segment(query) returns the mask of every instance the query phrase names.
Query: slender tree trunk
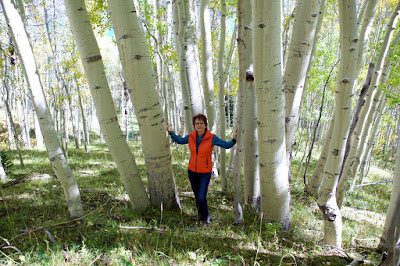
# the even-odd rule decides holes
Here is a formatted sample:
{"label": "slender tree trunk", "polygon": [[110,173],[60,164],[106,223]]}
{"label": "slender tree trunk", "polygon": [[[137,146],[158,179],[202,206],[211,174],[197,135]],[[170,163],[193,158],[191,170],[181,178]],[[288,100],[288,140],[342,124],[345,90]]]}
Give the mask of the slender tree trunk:
{"label": "slender tree trunk", "polygon": [[341,59],[339,69],[335,100],[335,112],[332,138],[330,142],[328,156],[324,174],[319,191],[318,200],[318,204],[323,216],[324,226],[324,242],[338,247],[342,247],[342,216],[336,202],[336,188],[338,181],[341,164],[344,154],[346,141],[350,125],[351,115],[351,107],[356,68],[357,52],[357,25],[356,0],[339,0],[340,45],[341,49]]}
{"label": "slender tree trunk", "polygon": [[209,0],[200,0],[200,15],[201,41],[201,45],[202,55],[201,59],[202,77],[202,83],[204,95],[206,111],[208,120],[208,127],[212,132],[216,132],[216,110],[214,96],[214,82],[213,77],[212,50],[211,28],[210,21],[211,23],[210,13],[210,6]]}
{"label": "slender tree trunk", "polygon": [[280,222],[285,230],[290,228],[289,211],[290,195],[289,190],[288,169],[286,153],[285,132],[285,95],[283,89],[283,73],[282,42],[281,38],[272,38],[269,36],[281,36],[282,14],[282,1],[253,0],[253,47],[254,69],[255,84],[257,96],[258,149],[259,153],[260,182],[261,188],[261,210],[263,214],[263,220],[266,222]]}
{"label": "slender tree trunk", "polygon": [[187,25],[187,21],[185,9],[185,4],[184,0],[176,0],[173,5],[174,21],[175,35],[177,36],[176,41],[176,47],[178,55],[178,62],[180,78],[180,84],[182,92],[183,106],[184,117],[185,127],[187,133],[193,130],[192,119],[194,111],[193,112],[192,108],[189,90],[189,86],[186,67],[185,38],[185,34]]}
{"label": "slender tree trunk", "polygon": [[291,39],[288,51],[288,57],[284,77],[286,112],[285,124],[286,146],[288,169],[290,169],[291,155],[295,137],[296,127],[298,122],[300,106],[302,102],[303,90],[307,74],[308,66],[310,62],[314,40],[315,33],[317,25],[320,8],[320,0],[298,0],[295,15]]}
{"label": "slender tree trunk", "polygon": [[369,70],[358,100],[356,108],[354,113],[349,131],[349,134],[347,139],[344,157],[341,172],[339,176],[339,181],[337,191],[337,200],[339,208],[341,208],[344,195],[348,189],[347,185],[349,180],[352,175],[351,167],[354,162],[354,157],[360,142],[360,136],[362,132],[363,125],[358,122],[361,109],[364,104],[364,99],[367,92],[369,90],[371,78],[375,68],[374,64],[370,64]]}
{"label": "slender tree trunk", "polygon": [[398,32],[392,42],[393,32],[399,16],[400,6],[400,1],[395,11],[393,14],[378,58],[374,74],[371,81],[371,88],[372,92],[366,94],[368,96],[359,116],[359,120],[354,130],[353,138],[351,142],[351,148],[349,152],[349,156],[346,161],[344,166],[343,175],[340,179],[337,191],[337,198],[338,204],[340,207],[347,191],[351,189],[359,169],[365,150],[365,145],[358,145],[363,144],[370,134],[375,116],[378,111],[379,103],[382,99],[382,90],[378,89],[378,85],[382,85],[386,83],[392,61],[391,56],[400,39],[400,32]]}
{"label": "slender tree trunk", "polygon": [[26,77],[29,85],[31,98],[33,102],[39,120],[41,131],[43,135],[50,163],[57,177],[60,181],[63,187],[69,211],[71,218],[81,217],[83,214],[83,210],[78,186],[75,178],[62,151],[57,135],[55,131],[50,112],[47,105],[38,73],[34,56],[27,34],[24,28],[23,22],[18,12],[10,0],[0,0],[11,31],[14,37],[19,52]]}
{"label": "slender tree trunk", "polygon": [[[223,65],[225,53],[225,45],[226,23],[226,5],[225,0],[221,0],[221,24],[219,44],[218,65],[218,73],[219,95],[219,117],[218,134],[221,139],[225,141],[226,129],[226,123],[225,100],[225,77]],[[221,148],[220,149],[220,155],[219,153],[220,164],[219,175],[221,179],[221,190],[226,193],[227,189],[227,185],[226,164],[226,150]]]}
{"label": "slender tree trunk", "polygon": [[158,205],[161,204],[169,208],[176,208],[180,207],[179,199],[177,195],[173,173],[169,145],[169,140],[165,130],[165,123],[164,116],[156,86],[156,80],[153,74],[151,61],[143,30],[139,26],[135,7],[132,1],[128,0],[121,0],[117,2],[113,0],[109,0],[108,4],[111,15],[120,56],[126,79],[129,92],[135,109],[135,113],[139,124],[148,180],[148,187],[152,204]]}
{"label": "slender tree trunk", "polygon": [[234,200],[234,223],[239,224],[243,219],[243,196],[242,189],[241,172],[243,157],[243,141],[242,137],[243,133],[243,116],[245,100],[243,93],[244,92],[239,90],[237,100],[237,108],[235,122],[234,131],[236,128],[238,132],[237,137],[237,143],[235,148],[236,152],[233,165],[234,167],[232,173],[233,192]]}
{"label": "slender tree trunk", "polygon": [[87,154],[89,152],[88,147],[89,142],[88,133],[87,123],[86,114],[85,110],[83,106],[81,94],[79,87],[79,84],[75,84],[77,85],[76,89],[77,87],[78,100],[80,112],[82,120],[82,125],[84,133],[84,147]]}
{"label": "slender tree trunk", "polygon": [[365,50],[366,50],[373,25],[373,22],[375,17],[376,11],[379,1],[380,0],[370,0],[365,2],[366,10],[364,15],[364,11],[361,15],[363,14],[362,18],[362,24],[361,28],[359,32],[358,51],[357,68],[356,70],[358,74],[364,65],[365,57]]}
{"label": "slender tree trunk", "polygon": [[361,158],[361,166],[362,171],[360,179],[359,184],[363,184],[364,178],[366,174],[368,167],[368,162],[370,161],[370,157],[375,140],[378,133],[381,121],[382,121],[383,115],[385,113],[387,101],[388,101],[386,97],[385,98],[380,104],[379,108],[379,112],[374,120],[374,124],[372,132],[368,139],[363,141],[362,145],[365,145],[366,147],[365,155]]}
{"label": "slender tree trunk", "polygon": [[[382,262],[380,265],[385,266],[391,266],[400,265],[400,192],[396,192],[398,194],[392,193],[391,200],[392,202],[392,198],[397,198],[393,207],[394,209],[391,215],[386,218],[388,226],[387,233],[383,236],[382,236],[380,245],[384,244],[383,248],[387,251],[387,254],[383,257]],[[396,162],[396,171],[397,171],[398,166]],[[400,151],[398,148],[398,155]],[[398,177],[399,174],[400,173],[396,173]]]}
{"label": "slender tree trunk", "polygon": [[64,0],[69,21],[73,32],[82,61],[86,76],[89,84],[96,109],[96,113],[100,124],[101,132],[106,142],[112,156],[116,164],[130,199],[132,207],[136,210],[144,210],[149,206],[150,201],[146,192],[138,169],[133,155],[123,136],[118,120],[114,104],[104,70],[104,66],[98,45],[94,35],[86,9],[84,0]]}
{"label": "slender tree trunk", "polygon": [[197,46],[195,38],[195,27],[194,23],[191,18],[190,11],[190,0],[176,0],[181,3],[184,7],[179,9],[179,16],[181,16],[181,11],[185,11],[185,29],[183,41],[180,45],[181,45],[180,50],[184,52],[188,86],[190,93],[190,98],[192,110],[194,115],[200,113],[204,113],[205,109],[203,103],[204,103],[203,94],[201,90],[201,83],[198,70],[198,57]]}

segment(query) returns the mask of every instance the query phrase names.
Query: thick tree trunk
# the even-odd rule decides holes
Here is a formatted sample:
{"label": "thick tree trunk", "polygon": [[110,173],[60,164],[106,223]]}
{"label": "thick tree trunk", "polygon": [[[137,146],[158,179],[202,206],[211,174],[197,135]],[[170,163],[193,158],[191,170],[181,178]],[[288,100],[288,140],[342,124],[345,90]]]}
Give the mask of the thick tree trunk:
{"label": "thick tree trunk", "polygon": [[252,46],[252,29],[251,0],[239,0],[237,5],[238,23],[238,39],[239,71],[239,90],[244,93],[245,100],[245,104],[243,112],[243,133],[241,137],[243,145],[243,157],[244,179],[244,201],[247,208],[255,210],[259,209],[260,205],[260,186],[258,162],[257,125],[257,121],[256,114],[257,110],[256,101],[256,93],[254,85]]}
{"label": "thick tree trunk", "polygon": [[149,206],[150,201],[147,195],[132,153],[124,138],[120,127],[106,76],[104,71],[104,67],[100,51],[91,26],[89,17],[86,9],[84,0],[64,0],[70,25],[75,38],[92,95],[102,134],[106,142],[114,161],[116,164],[131,202],[132,207],[136,210],[144,210]]}
{"label": "thick tree trunk", "polygon": [[282,14],[282,1],[275,1],[255,0],[253,3],[253,47],[254,69],[255,84],[257,96],[258,149],[259,153],[259,159],[261,194],[261,210],[263,214],[263,220],[266,222],[277,222],[281,223],[284,229],[289,229],[290,225],[289,212],[289,205],[290,199],[285,137],[285,95],[283,89],[283,75],[282,42],[281,38],[272,38],[269,36],[281,36]]}
{"label": "thick tree trunk", "polygon": [[126,79],[129,92],[135,109],[135,113],[139,124],[143,151],[145,159],[148,181],[148,188],[152,204],[157,205],[161,204],[169,208],[176,208],[180,207],[179,199],[177,195],[172,168],[168,137],[165,130],[165,123],[163,111],[161,107],[159,95],[156,88],[156,80],[153,74],[152,68],[152,64],[143,30],[139,26],[135,7],[132,1],[128,0],[122,0],[118,1],[110,0],[108,2],[120,56]]}
{"label": "thick tree trunk", "polygon": [[63,187],[69,211],[70,218],[82,217],[83,210],[77,182],[62,151],[59,140],[56,133],[43,91],[34,56],[30,43],[21,18],[12,1],[8,0],[0,0],[11,31],[14,37],[21,59],[23,67],[30,90],[30,95],[34,105],[35,111],[39,119],[40,128],[43,135],[50,163],[57,177],[60,181]]}
{"label": "thick tree trunk", "polygon": [[340,45],[341,49],[341,59],[339,69],[335,100],[335,112],[332,138],[331,138],[325,171],[318,194],[318,204],[323,216],[325,236],[324,234],[324,243],[338,247],[342,247],[342,216],[336,202],[336,188],[338,181],[340,169],[344,154],[346,142],[350,125],[351,115],[351,109],[354,81],[355,83],[355,77],[357,54],[357,25],[356,0],[339,0]]}

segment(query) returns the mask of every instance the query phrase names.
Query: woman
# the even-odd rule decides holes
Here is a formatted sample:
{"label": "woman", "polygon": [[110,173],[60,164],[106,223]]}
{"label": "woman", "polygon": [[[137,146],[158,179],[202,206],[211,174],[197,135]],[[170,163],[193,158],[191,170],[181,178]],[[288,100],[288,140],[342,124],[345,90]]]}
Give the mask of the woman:
{"label": "woman", "polygon": [[234,138],[228,142],[222,140],[207,129],[207,117],[202,114],[197,114],[191,119],[195,130],[183,138],[176,135],[171,129],[167,120],[166,123],[166,128],[170,135],[173,141],[179,144],[189,144],[189,148],[191,153],[191,156],[188,167],[188,176],[195,196],[197,209],[198,209],[198,215],[197,219],[204,223],[209,223],[210,219],[208,209],[207,201],[206,197],[209,183],[211,178],[212,166],[212,161],[211,161],[213,146],[216,145],[223,148],[228,149],[235,145],[237,136],[237,130],[235,130]]}

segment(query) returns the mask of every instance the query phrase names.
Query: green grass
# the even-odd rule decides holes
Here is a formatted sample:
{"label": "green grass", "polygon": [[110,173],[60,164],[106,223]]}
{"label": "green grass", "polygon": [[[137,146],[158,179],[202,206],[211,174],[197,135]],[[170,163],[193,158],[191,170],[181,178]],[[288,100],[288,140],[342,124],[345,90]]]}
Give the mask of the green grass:
{"label": "green grass", "polygon": [[[196,213],[193,195],[182,192],[191,192],[186,170],[188,155],[183,159],[183,148],[171,148],[176,182],[180,197],[182,209],[177,211],[162,210],[158,205],[140,213],[133,212],[125,194],[121,180],[105,144],[90,145],[90,153],[73,149],[68,150],[70,165],[74,172],[80,188],[85,218],[79,221],[69,221],[62,187],[53,174],[44,151],[24,150],[23,155],[26,168],[21,170],[16,152],[10,152],[14,165],[9,173],[9,179],[4,184],[11,180],[26,177],[26,181],[1,189],[0,200],[0,246],[0,265],[9,265],[178,265],[348,265],[353,257],[364,257],[376,264],[381,256],[375,252],[388,205],[391,187],[390,183],[358,188],[347,197],[343,211],[343,251],[322,244],[323,224],[315,199],[302,197],[304,187],[301,175],[294,174],[291,183],[291,228],[288,232],[281,231],[278,224],[270,223],[260,224],[259,215],[251,212],[245,213],[243,223],[233,226],[233,196],[231,191],[225,194],[219,191],[220,180],[213,180],[208,197],[212,223],[205,228],[189,218]],[[144,161],[139,143],[130,143],[143,179],[146,185]],[[375,168],[374,172],[367,178],[366,183],[389,179],[390,172]],[[297,174],[299,167],[299,158],[294,158],[292,172]],[[315,157],[310,165],[315,165]]]}

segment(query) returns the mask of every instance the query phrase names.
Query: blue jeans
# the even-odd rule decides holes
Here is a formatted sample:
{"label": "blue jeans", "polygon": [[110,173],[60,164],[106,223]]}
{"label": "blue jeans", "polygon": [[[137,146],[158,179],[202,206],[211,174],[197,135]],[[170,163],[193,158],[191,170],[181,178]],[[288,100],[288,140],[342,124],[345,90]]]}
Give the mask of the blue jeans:
{"label": "blue jeans", "polygon": [[198,209],[198,219],[202,221],[208,222],[209,220],[209,215],[207,201],[206,197],[207,195],[208,187],[211,177],[211,173],[198,173],[188,170],[188,174],[191,185],[195,196],[197,209]]}

